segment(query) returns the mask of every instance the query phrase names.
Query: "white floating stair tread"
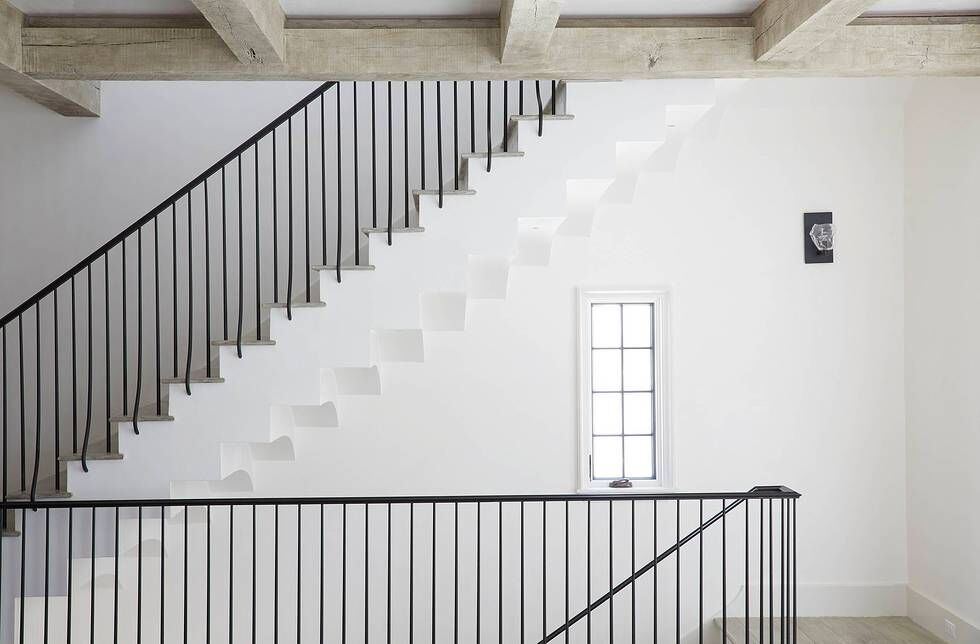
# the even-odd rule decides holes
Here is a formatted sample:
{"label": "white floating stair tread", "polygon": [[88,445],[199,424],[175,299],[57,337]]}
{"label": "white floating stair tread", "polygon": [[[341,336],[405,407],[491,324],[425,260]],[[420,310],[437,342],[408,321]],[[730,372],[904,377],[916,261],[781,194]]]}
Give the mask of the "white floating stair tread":
{"label": "white floating stair tread", "polygon": [[[525,152],[521,151],[509,151],[495,150],[491,153],[493,158],[503,157],[504,158],[521,158],[525,156]],[[461,154],[461,158],[465,159],[478,158],[487,158],[487,152],[470,152]]]}
{"label": "white floating stair tread", "polygon": [[[340,265],[340,271],[371,271],[375,270],[375,265],[366,264],[364,265]],[[337,265],[316,265],[310,270],[319,271],[333,271],[337,270]]]}
{"label": "white floating stair tread", "polygon": [[[543,120],[573,120],[575,115],[568,114],[542,114]],[[536,121],[540,118],[538,114],[526,114],[524,115],[512,115],[509,119],[520,121]]]}
{"label": "white floating stair tread", "polygon": [[[91,453],[86,455],[85,458],[88,461],[98,461],[121,460],[125,457],[122,453],[114,452],[101,452],[97,453]],[[59,457],[59,461],[63,462],[80,461],[82,460],[82,453],[73,453],[71,454],[63,455]]]}
{"label": "white floating stair tread", "polygon": [[[313,301],[309,302],[294,302],[288,305],[288,307],[293,309],[300,308],[321,308],[326,306],[326,303],[322,301]],[[261,306],[265,308],[274,309],[287,309],[287,303],[265,303]]]}
{"label": "white floating stair tread", "polygon": [[[420,233],[425,231],[424,227],[414,226],[416,227],[392,226],[391,229],[391,233],[395,234],[408,233]],[[366,235],[375,234],[387,234],[389,229],[386,227],[379,227],[375,228],[367,227],[362,229],[362,233]]]}
{"label": "white floating stair tread", "polygon": [[[72,498],[72,493],[66,490],[52,490],[37,490],[35,497],[38,499],[65,499]],[[24,490],[8,494],[7,501],[28,501],[32,498],[30,491],[22,491]]]}
{"label": "white floating stair tread", "polygon": [[[136,416],[136,420],[139,422],[166,422],[173,421],[175,417],[168,415],[162,415],[141,413]],[[130,415],[117,415],[109,417],[109,422],[115,423],[126,422],[132,422],[134,416]]]}
{"label": "white floating stair tread", "polygon": [[[220,383],[224,383],[225,381],[223,377],[196,377],[192,376],[189,381],[192,384]],[[182,377],[170,377],[161,379],[162,384],[185,384],[186,380]]]}
{"label": "white floating stair tread", "polygon": [[[245,339],[243,338],[241,342],[242,346],[274,346],[277,341],[267,339],[263,340],[251,339]],[[234,339],[228,340],[216,340],[212,341],[212,346],[237,346],[238,342]]]}
{"label": "white floating stair tread", "polygon": [[[478,194],[472,189],[461,189],[457,190],[453,189],[445,189],[441,191],[443,196],[470,196]],[[432,195],[437,196],[441,193],[438,188],[434,189],[423,189],[413,190],[413,195]],[[394,232],[394,226],[392,228]]]}

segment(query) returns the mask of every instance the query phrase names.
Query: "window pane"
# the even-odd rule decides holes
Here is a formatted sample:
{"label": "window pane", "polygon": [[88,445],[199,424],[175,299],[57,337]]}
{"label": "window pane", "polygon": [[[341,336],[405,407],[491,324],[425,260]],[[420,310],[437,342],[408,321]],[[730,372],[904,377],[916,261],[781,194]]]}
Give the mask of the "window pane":
{"label": "window pane", "polygon": [[623,405],[624,425],[624,431],[628,434],[652,434],[652,394],[646,393],[629,393],[624,395]]}
{"label": "window pane", "polygon": [[621,307],[617,304],[592,305],[592,348],[621,347],[621,322],[620,315]]}
{"label": "window pane", "polygon": [[623,306],[623,346],[634,347],[648,347],[652,346],[651,317],[653,308],[651,304],[628,304]]}
{"label": "window pane", "polygon": [[630,349],[623,351],[623,378],[624,390],[652,390],[652,351],[648,349]]}
{"label": "window pane", "polygon": [[593,395],[592,413],[593,417],[593,434],[620,434],[622,426],[622,406],[621,393],[601,393]]}
{"label": "window pane", "polygon": [[625,437],[625,477],[633,479],[644,478],[648,479],[653,478],[654,473],[653,466],[653,437]]}
{"label": "window pane", "polygon": [[623,477],[622,462],[622,437],[595,437],[593,441],[593,477],[599,479],[614,479]]}
{"label": "window pane", "polygon": [[602,349],[592,351],[593,360],[592,366],[593,391],[617,391],[621,389],[621,351],[617,349]]}

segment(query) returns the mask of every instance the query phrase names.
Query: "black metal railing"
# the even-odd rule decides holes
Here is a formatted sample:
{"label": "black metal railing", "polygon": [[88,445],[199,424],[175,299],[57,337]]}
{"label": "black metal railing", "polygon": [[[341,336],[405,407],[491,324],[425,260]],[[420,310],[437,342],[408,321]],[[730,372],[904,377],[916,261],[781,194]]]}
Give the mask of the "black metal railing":
{"label": "black metal railing", "polygon": [[[4,511],[15,512],[21,538],[0,540],[0,549],[11,549],[0,572],[0,637],[4,641],[35,642],[358,642],[470,642],[540,644],[555,641],[642,642],[728,640],[731,615],[741,614],[738,636],[757,630],[760,642],[796,642],[796,492],[784,487],[758,487],[744,493],[709,493],[238,499],[40,502],[4,505]],[[717,615],[721,632],[708,630]]]}
{"label": "black metal railing", "polygon": [[[328,271],[340,282],[344,266],[364,264],[366,239],[360,227],[383,228],[391,245],[394,231],[418,221],[412,196],[415,190],[437,190],[440,206],[445,192],[463,188],[460,161],[463,152],[484,153],[488,172],[495,149],[508,150],[513,115],[525,114],[524,85],[533,82],[539,123],[562,107],[562,85],[553,81],[471,82],[326,82],[157,206],[0,319],[0,426],[3,446],[2,493],[4,500],[61,494],[64,489],[64,460],[80,460],[84,471],[92,455],[114,453],[118,423],[129,422],[137,434],[143,422],[168,420],[167,384],[181,384],[190,395],[193,383],[217,377],[217,345],[233,345],[241,358],[243,345],[267,340],[268,304],[284,305],[289,318],[295,304],[311,301],[320,271]],[[508,93],[511,84],[518,86],[518,100]]]}

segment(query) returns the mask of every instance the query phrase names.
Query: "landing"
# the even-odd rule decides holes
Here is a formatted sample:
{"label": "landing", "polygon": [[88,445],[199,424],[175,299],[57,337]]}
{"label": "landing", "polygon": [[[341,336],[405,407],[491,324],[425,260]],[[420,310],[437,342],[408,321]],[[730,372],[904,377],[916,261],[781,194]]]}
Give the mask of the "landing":
{"label": "landing", "polygon": [[[798,638],[800,644],[868,644],[889,643],[912,644],[934,644],[941,641],[906,617],[814,617],[806,618],[800,617],[798,621]],[[744,620],[740,618],[728,618],[728,638],[731,644],[744,644]],[[750,619],[750,644],[760,644],[759,635],[759,619]],[[776,619],[773,623],[775,641],[779,642],[780,620]],[[769,622],[768,617],[764,623],[766,641],[769,642]],[[721,629],[721,621],[716,619],[716,623]]]}

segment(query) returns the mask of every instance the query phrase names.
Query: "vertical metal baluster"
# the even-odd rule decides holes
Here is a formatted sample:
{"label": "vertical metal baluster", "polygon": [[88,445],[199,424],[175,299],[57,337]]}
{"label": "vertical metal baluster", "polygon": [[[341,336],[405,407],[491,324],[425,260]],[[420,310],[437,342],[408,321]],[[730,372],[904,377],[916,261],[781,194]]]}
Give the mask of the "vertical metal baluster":
{"label": "vertical metal baluster", "polygon": [[535,81],[535,87],[538,109],[538,137],[541,137],[543,133],[543,122],[544,110],[542,102],[540,86],[540,81]]}
{"label": "vertical metal baluster", "polygon": [[113,608],[113,640],[114,644],[118,643],[119,600],[119,507],[117,506],[114,512],[114,585]]}
{"label": "vertical metal baluster", "polygon": [[548,550],[547,545],[547,502],[543,500],[542,505],[542,640],[545,640],[547,636],[547,554]]}
{"label": "vertical metal baluster", "polygon": [[137,596],[136,627],[136,642],[139,644],[142,640],[142,562],[143,507],[139,505],[138,509],[137,544],[137,586],[136,590]]}
{"label": "vertical metal baluster", "polygon": [[442,122],[441,81],[436,81],[437,111],[437,162],[439,201],[438,200],[439,208],[443,208],[443,157],[442,134]]}
{"label": "vertical metal baluster", "polygon": [[773,581],[773,537],[772,533],[773,523],[772,498],[768,499],[768,509],[769,551],[769,638],[770,644],[774,644],[774,614]]}
{"label": "vertical metal baluster", "polygon": [[476,644],[480,644],[481,638],[481,624],[482,604],[481,606],[482,568],[482,504],[478,501],[476,504],[477,520],[476,527],[476,623]]}
{"label": "vertical metal baluster", "polygon": [[336,261],[336,278],[338,283],[341,283],[341,272],[340,268],[342,261],[342,222],[343,218],[342,195],[342,183],[343,175],[342,152],[343,147],[342,142],[341,93],[342,84],[339,83],[335,86],[336,90],[336,121],[337,143],[337,229],[336,242],[337,246]]}
{"label": "vertical metal baluster", "polygon": [[302,569],[302,504],[297,504],[297,588],[296,611],[296,630],[297,644],[301,643],[302,625],[301,613],[302,601],[302,577],[301,573]]}
{"label": "vertical metal baluster", "polygon": [[183,643],[187,644],[188,638],[188,542],[188,518],[189,508],[185,504],[184,509],[183,542],[183,614],[182,618],[183,636]]}
{"label": "vertical metal baluster", "polygon": [[95,640],[95,629],[96,595],[95,591],[96,581],[96,519],[97,509],[93,506],[91,509],[91,546],[90,559],[91,563],[90,576],[90,643],[94,644]]}
{"label": "vertical metal baluster", "polygon": [[459,178],[460,160],[459,153],[458,100],[458,82],[454,80],[453,83],[453,125],[454,147],[453,163],[454,167],[454,189],[459,191]]}
{"label": "vertical metal baluster", "polygon": [[797,614],[798,616],[797,595],[797,548],[796,541],[797,535],[796,512],[796,499],[792,499],[792,551],[793,555],[792,572],[792,596],[793,600],[792,617],[792,644],[796,644],[798,632]]}
{"label": "vertical metal baluster", "polygon": [[177,223],[176,200],[171,205],[172,235],[171,243],[172,257],[172,285],[173,307],[173,351],[172,355],[173,369],[173,378],[179,377],[178,362],[179,358],[178,341],[178,330],[179,326],[178,319],[178,269],[177,246]]}
{"label": "vertical metal baluster", "polygon": [[759,614],[759,638],[760,644],[765,644],[764,613],[765,615],[764,604],[764,524],[765,501],[760,498],[759,515]]}
{"label": "vertical metal baluster", "polygon": [[[128,355],[128,318],[127,295],[127,257],[126,246],[127,238],[123,238],[121,246],[121,299],[122,359],[122,393],[123,415],[128,415]],[[57,324],[55,327],[55,339],[57,342]],[[57,302],[57,293],[55,292],[55,302]]]}
{"label": "vertical metal baluster", "polygon": [[587,640],[587,644],[591,644],[592,638],[592,621],[591,594],[592,572],[592,514],[591,510],[592,502],[586,500],[587,514],[586,582],[586,609],[587,631],[586,636]]}
{"label": "vertical metal baluster", "polygon": [[55,488],[61,490],[61,479],[60,456],[61,451],[60,440],[60,362],[59,337],[58,294],[56,288],[53,295],[53,332],[54,350],[53,354],[54,370],[54,435],[55,457],[54,463],[55,477]]}
{"label": "vertical metal baluster", "polygon": [[525,510],[525,505],[523,500],[520,503],[520,621],[520,631],[519,642],[524,642],[526,637],[525,620]]}
{"label": "vertical metal baluster", "polygon": [[21,509],[21,545],[20,568],[20,585],[19,636],[20,644],[23,644],[25,639],[25,619],[26,571],[27,567],[26,560],[26,544],[28,540],[28,531],[26,519],[26,509]]}
{"label": "vertical metal baluster", "polygon": [[257,140],[253,146],[254,168],[254,212],[255,234],[255,297],[256,335],[257,340],[262,340],[262,329],[261,310],[262,306],[261,291],[261,239],[259,177],[259,146]]}
{"label": "vertical metal baluster", "polygon": [[[681,548],[678,548],[675,553],[676,561],[676,589],[675,612],[676,643],[680,644],[680,637],[681,593]],[[680,543],[680,528],[681,502],[678,498],[676,502],[676,524],[675,543]]]}
{"label": "vertical metal baluster", "polygon": [[[569,566],[569,504],[567,500],[564,503],[564,535],[565,539],[564,556],[565,565],[564,570],[564,579],[565,583],[564,594],[565,611],[564,612],[566,626],[569,621],[569,589],[570,585]],[[566,628],[564,634],[565,643],[568,644],[570,635],[570,628]]]}
{"label": "vertical metal baluster", "polygon": [[722,577],[721,581],[722,585],[722,642],[727,642],[727,565],[727,529],[726,525],[727,511],[727,500],[722,498]]}
{"label": "vertical metal baluster", "polygon": [[704,601],[704,596],[703,551],[704,524],[703,507],[703,500],[699,499],[699,538],[698,542],[699,552],[699,562],[698,566],[699,574],[699,626],[698,630],[699,638],[699,644],[703,644],[703,623]]}
{"label": "vertical metal baluster", "polygon": [[304,230],[305,234],[305,295],[307,304],[311,301],[311,253],[310,230],[310,197],[309,174],[309,127],[308,108],[304,107],[303,113],[304,117],[304,162],[305,226]]}
{"label": "vertical metal baluster", "polygon": [[242,154],[237,156],[238,210],[238,258],[239,262],[238,269],[238,318],[237,323],[236,346],[237,355],[240,360],[243,356],[242,344],[244,309],[244,256],[243,181]]}
{"label": "vertical metal baluster", "polygon": [[[408,107],[408,81],[403,81],[403,127],[404,171],[404,226],[409,228],[410,224],[409,197],[410,192],[409,171],[410,143],[409,130]],[[389,225],[388,238],[387,240],[389,247],[392,243],[392,234]]]}
{"label": "vertical metal baluster", "polygon": [[111,350],[110,327],[110,295],[109,272],[109,260],[108,251],[103,255],[104,265],[104,296],[105,328],[105,414],[106,422],[105,426],[106,434],[106,452],[112,452],[112,446],[111,423],[109,419],[112,413],[111,400]]}
{"label": "vertical metal baluster", "polygon": [[365,644],[367,644],[369,637],[369,566],[370,561],[369,552],[369,516],[370,506],[365,503],[364,516],[364,632]]}
{"label": "vertical metal baluster", "polygon": [[251,607],[251,640],[253,644],[257,643],[257,506],[253,504],[251,508],[252,509],[251,524],[251,560],[252,558],[251,581],[252,598]]}
{"label": "vertical metal baluster", "polygon": [[193,303],[194,299],[193,278],[193,249],[192,210],[191,195],[188,191],[187,197],[188,253],[188,312],[187,347],[185,369],[185,391],[188,396],[191,395],[190,378],[191,365],[193,354]]}
{"label": "vertical metal baluster", "polygon": [[[162,415],[162,385],[161,372],[162,368],[161,357],[160,325],[161,319],[160,294],[159,234],[158,218],[155,216],[153,220],[154,244],[154,289],[155,307],[154,311],[155,327],[155,386],[156,392],[155,407],[156,415]],[[134,424],[134,432],[138,434],[138,427]],[[138,417],[138,409],[134,409],[134,414]]]}
{"label": "vertical metal baluster", "polygon": [[206,179],[204,185],[204,231],[205,235],[204,239],[205,247],[205,335],[206,377],[212,377],[211,314],[211,283],[210,260],[210,236],[208,184]]}
{"label": "vertical metal baluster", "polygon": [[[631,541],[630,546],[630,558],[631,562],[630,571],[631,576],[636,574],[636,537],[635,500],[630,500],[630,507],[631,519],[630,524],[631,530],[630,535]],[[635,644],[636,640],[636,580],[634,576],[631,582],[631,613],[631,644]]]}
{"label": "vertical metal baluster", "polygon": [[229,633],[228,640],[229,643],[235,642],[234,635],[234,531],[234,515],[235,505],[229,505],[229,533],[228,556],[229,584],[229,589],[228,600],[229,604],[228,613],[228,629]]}
{"label": "vertical metal baluster", "polygon": [[229,341],[228,288],[228,262],[227,239],[227,200],[226,177],[226,166],[223,165],[221,169],[221,197],[222,259],[223,323],[223,340]]}
{"label": "vertical metal baluster", "polygon": [[[78,453],[78,420],[77,381],[77,356],[76,321],[75,275],[72,275],[70,282],[71,341],[72,403],[72,453]],[[3,344],[4,350],[3,371],[4,391],[6,391],[6,326],[3,330]],[[4,407],[4,434],[6,437],[6,397]],[[4,480],[4,499],[6,499],[6,490],[7,479],[5,471]],[[6,455],[6,441],[3,449]],[[4,461],[6,468],[6,457]]]}
{"label": "vertical metal baluster", "polygon": [[502,123],[503,127],[502,132],[503,132],[502,139],[502,148],[503,152],[508,152],[508,108],[509,104],[508,95],[508,81],[504,80],[502,86],[503,98]]}
{"label": "vertical metal baluster", "polygon": [[469,99],[470,109],[470,125],[469,129],[470,135],[470,153],[476,153],[475,122],[475,84],[474,80],[469,82],[470,95]]}
{"label": "vertical metal baluster", "polygon": [[287,211],[288,215],[287,224],[287,278],[286,303],[287,319],[292,320],[292,291],[294,258],[293,253],[293,180],[293,145],[292,116],[288,120],[287,137],[287,152],[288,156],[287,171],[288,186],[287,191]]}
{"label": "vertical metal baluster", "polygon": [[415,504],[410,502],[409,548],[409,628],[408,636],[409,644],[412,644],[414,640],[414,598],[415,594],[414,589],[414,526]]}
{"label": "vertical metal baluster", "polygon": [[524,114],[524,80],[519,81],[519,114],[523,116]]}
{"label": "vertical metal baluster", "polygon": [[371,91],[371,154],[372,176],[372,227],[377,228],[377,173],[376,150],[376,102],[375,81],[371,81],[370,87]]}
{"label": "vertical metal baluster", "polygon": [[[8,445],[7,406],[8,394],[7,383],[6,326],[0,328],[0,329],[0,389],[3,393],[2,406],[0,406],[0,427],[2,431],[3,458],[2,465],[2,490],[3,502],[8,500]],[[8,528],[7,524],[7,513],[3,511],[2,520],[4,529]],[[77,425],[74,430],[77,434]],[[74,377],[74,364],[73,366],[73,379]]]}
{"label": "vertical metal baluster", "polygon": [[272,232],[273,262],[273,301],[279,303],[279,283],[278,279],[279,273],[279,255],[278,232],[278,166],[277,137],[278,127],[272,130]]}
{"label": "vertical metal baluster", "polygon": [[432,505],[432,553],[431,551],[432,561],[431,594],[431,643],[435,644],[436,638],[436,545],[437,541],[436,532],[436,506],[434,502]]}
{"label": "vertical metal baluster", "polygon": [[615,598],[613,594],[614,549],[613,503],[611,499],[608,504],[609,517],[608,518],[609,527],[608,538],[608,546],[609,550],[608,554],[609,562],[608,574],[609,592],[609,641],[611,644],[614,640],[614,602]]}
{"label": "vertical metal baluster", "polygon": [[[320,95],[321,138],[321,236],[321,261],[324,266],[328,264],[327,253],[327,222],[326,199],[326,150],[325,127],[325,95]],[[337,264],[340,265],[340,259],[338,258]]]}
{"label": "vertical metal baluster", "polygon": [[273,605],[273,643],[278,642],[278,629],[279,621],[278,617],[279,609],[279,507],[278,504],[274,506],[274,546],[273,550],[274,566]]}
{"label": "vertical metal baluster", "polygon": [[486,116],[487,162],[487,172],[491,172],[492,158],[492,130],[491,126],[492,120],[492,100],[491,81],[487,81],[486,99]]}
{"label": "vertical metal baluster", "polygon": [[45,540],[44,563],[44,597],[43,620],[43,640],[44,644],[48,643],[49,623],[49,576],[50,554],[50,530],[49,509],[45,507]]}
{"label": "vertical metal baluster", "polygon": [[342,507],[342,562],[341,566],[342,570],[341,581],[341,640],[342,644],[346,644],[347,639],[346,635],[347,609],[347,504],[345,503]]}
{"label": "vertical metal baluster", "polygon": [[785,550],[785,542],[784,538],[785,528],[785,499],[780,499],[779,503],[780,509],[779,513],[780,519],[780,614],[780,640],[781,644],[785,644],[785,590],[786,586],[785,581],[785,560],[784,556]]}
{"label": "vertical metal baluster", "polygon": [[387,575],[386,596],[386,644],[391,644],[391,502],[387,503],[387,513],[386,526],[387,530],[386,541],[386,571]]}
{"label": "vertical metal baluster", "polygon": [[420,173],[421,189],[426,190],[426,179],[425,148],[425,86],[424,81],[419,81],[420,95]]}
{"label": "vertical metal baluster", "polygon": [[[137,231],[137,358],[136,381],[132,413],[132,418],[134,433],[139,434],[137,419],[141,394],[142,382],[143,338],[143,301],[142,288],[143,284],[142,265],[142,226]],[[74,397],[74,384],[73,386],[73,399]]]}
{"label": "vertical metal baluster", "polygon": [[503,553],[503,503],[498,501],[498,568],[497,572],[498,590],[498,644],[503,644]]}
{"label": "vertical metal baluster", "polygon": [[[24,492],[28,491],[26,480],[27,465],[26,464],[26,438],[24,364],[24,355],[23,332],[24,323],[22,315],[18,315],[18,363],[19,385],[20,442],[20,489]],[[85,462],[83,453],[83,466]]]}
{"label": "vertical metal baluster", "polygon": [[210,644],[211,638],[211,562],[212,558],[211,553],[211,507],[209,504],[206,508],[206,587],[205,610],[205,640],[206,644]]}
{"label": "vertical metal baluster", "polygon": [[555,80],[551,80],[551,114],[556,116],[556,109],[557,103],[556,90],[557,84]]}
{"label": "vertical metal baluster", "polygon": [[391,80],[387,82],[387,111],[388,159],[388,188],[387,195],[388,217],[388,242],[390,246],[390,239],[393,216],[393,160],[392,127],[392,87]]}
{"label": "vertical metal baluster", "polygon": [[[93,388],[92,384],[93,370],[92,339],[92,322],[93,318],[92,303],[92,268],[90,263],[86,268],[87,282],[87,314],[88,318],[87,333],[87,346],[88,358],[86,418],[81,460],[83,472],[88,472],[87,459],[87,453],[91,428],[92,412],[92,398]],[[19,326],[22,327],[22,321]]]}
{"label": "vertical metal baluster", "polygon": [[34,462],[30,495],[31,502],[36,501],[36,491],[39,472],[41,435],[41,403],[42,393],[41,384],[42,380],[41,365],[40,322],[40,301],[35,303],[35,357],[36,361],[35,382],[35,443]]}
{"label": "vertical metal baluster", "polygon": [[[165,637],[165,627],[166,621],[165,614],[165,560],[164,553],[166,552],[165,545],[165,534],[166,510],[166,506],[160,506],[160,537],[161,541],[160,582],[160,631],[159,635],[160,643],[163,644]],[[93,581],[94,579],[94,569],[93,571]]]}
{"label": "vertical metal baluster", "polygon": [[750,595],[749,591],[750,571],[750,500],[747,498],[743,500],[745,508],[745,536],[744,579],[744,641],[748,643],[750,632]]}
{"label": "vertical metal baluster", "polygon": [[354,243],[355,265],[360,265],[360,250],[359,236],[360,232],[359,215],[359,178],[358,121],[357,90],[357,83],[355,80],[352,84],[353,114],[352,113],[353,126],[353,180],[354,214],[353,238]]}
{"label": "vertical metal baluster", "polygon": [[324,628],[325,624],[324,617],[324,598],[325,566],[324,562],[325,550],[324,527],[324,507],[322,502],[319,507],[320,511],[320,564],[319,587],[319,643],[324,644]]}
{"label": "vertical metal baluster", "polygon": [[453,633],[454,643],[458,644],[459,636],[459,564],[458,515],[459,505],[457,501],[454,504],[454,521],[453,525],[454,529],[454,589],[453,612]]}
{"label": "vertical metal baluster", "polygon": [[658,503],[656,499],[653,500],[653,552],[654,559],[653,576],[653,626],[654,644],[658,641],[658,591],[659,587],[658,582],[658,518]]}
{"label": "vertical metal baluster", "polygon": [[[67,562],[67,581],[66,586],[67,590],[66,605],[66,644],[71,644],[72,638],[72,604],[73,572],[72,568],[73,554],[73,508],[69,507],[68,512]],[[139,640],[137,637],[137,644],[139,644]]]}

